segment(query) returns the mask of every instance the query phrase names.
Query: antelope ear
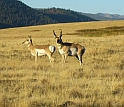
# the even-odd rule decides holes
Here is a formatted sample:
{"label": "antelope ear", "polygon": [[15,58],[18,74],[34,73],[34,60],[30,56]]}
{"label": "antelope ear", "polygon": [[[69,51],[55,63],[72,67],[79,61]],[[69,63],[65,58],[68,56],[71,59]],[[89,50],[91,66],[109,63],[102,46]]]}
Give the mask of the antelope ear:
{"label": "antelope ear", "polygon": [[56,38],[57,36],[54,31],[53,29],[53,33]]}
{"label": "antelope ear", "polygon": [[60,39],[62,36],[62,30],[60,29],[59,28],[60,32]]}

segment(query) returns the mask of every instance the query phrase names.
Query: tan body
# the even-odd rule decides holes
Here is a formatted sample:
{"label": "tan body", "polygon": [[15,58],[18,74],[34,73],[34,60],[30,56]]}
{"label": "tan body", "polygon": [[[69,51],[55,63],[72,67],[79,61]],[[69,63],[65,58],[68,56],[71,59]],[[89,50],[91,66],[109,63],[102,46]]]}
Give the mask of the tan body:
{"label": "tan body", "polygon": [[85,47],[80,45],[80,44],[69,43],[67,42],[63,42],[61,38],[62,36],[62,31],[60,32],[60,36],[57,36],[54,31],[53,29],[53,32],[55,36],[56,41],[59,51],[59,52],[62,56],[62,60],[65,64],[65,62],[67,58],[67,56],[76,56],[76,58],[80,61],[80,65],[82,65],[82,55],[83,55],[85,51]]}
{"label": "tan body", "polygon": [[28,48],[33,56],[35,56],[35,62],[37,62],[37,58],[38,56],[47,55],[49,58],[50,62],[53,62],[54,60],[54,58],[52,58],[52,55],[55,51],[55,46],[45,45],[33,45],[31,37],[28,38],[30,39],[28,39],[21,44],[24,44],[28,46]]}

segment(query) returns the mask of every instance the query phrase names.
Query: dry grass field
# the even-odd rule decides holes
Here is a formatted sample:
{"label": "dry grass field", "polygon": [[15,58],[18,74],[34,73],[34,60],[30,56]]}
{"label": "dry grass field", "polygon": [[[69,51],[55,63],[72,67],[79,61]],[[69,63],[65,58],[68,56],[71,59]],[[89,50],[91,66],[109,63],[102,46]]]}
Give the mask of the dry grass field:
{"label": "dry grass field", "polygon": [[[124,107],[124,21],[100,21],[98,22],[89,22],[61,24],[56,24],[26,27],[15,28],[3,29],[0,30],[0,107]],[[56,46],[55,40],[54,36],[52,32],[54,29],[59,35],[59,29],[63,29],[63,41],[70,42],[79,43],[87,48],[83,58],[84,63],[82,67],[79,64],[78,60],[74,57],[68,57],[66,65],[62,65],[61,56],[58,52],[58,48],[53,55],[55,59],[54,64],[50,64],[47,56],[38,57],[38,63],[35,67],[34,61],[34,57],[30,53],[26,46],[22,45],[22,43],[29,35],[32,36],[33,42],[35,44],[50,44]]]}

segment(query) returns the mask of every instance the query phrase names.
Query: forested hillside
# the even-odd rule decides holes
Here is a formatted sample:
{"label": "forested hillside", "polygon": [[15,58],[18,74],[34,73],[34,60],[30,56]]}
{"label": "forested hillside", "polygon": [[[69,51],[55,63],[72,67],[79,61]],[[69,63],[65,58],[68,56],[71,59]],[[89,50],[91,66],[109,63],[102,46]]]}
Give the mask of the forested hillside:
{"label": "forested hillside", "polygon": [[45,9],[34,9],[28,6],[20,1],[16,0],[0,0],[0,28],[16,27],[27,26],[35,25],[48,24],[56,23],[69,22],[76,22],[89,21],[93,21],[95,20],[87,16],[82,15],[77,12],[76,12],[69,10],[55,8]]}
{"label": "forested hillside", "polygon": [[40,12],[41,12],[53,19],[59,22],[81,22],[92,21],[96,21],[94,19],[84,15],[82,15],[77,12],[71,10],[67,10],[59,8],[51,8],[47,9],[41,9]]}
{"label": "forested hillside", "polygon": [[43,24],[52,23],[56,23],[56,21],[51,19],[47,16],[46,16],[40,12],[34,9],[33,9],[30,7],[19,1],[15,0],[0,0],[0,23],[3,23],[1,24],[0,25],[1,29],[3,27],[10,27],[25,26],[34,25]]}

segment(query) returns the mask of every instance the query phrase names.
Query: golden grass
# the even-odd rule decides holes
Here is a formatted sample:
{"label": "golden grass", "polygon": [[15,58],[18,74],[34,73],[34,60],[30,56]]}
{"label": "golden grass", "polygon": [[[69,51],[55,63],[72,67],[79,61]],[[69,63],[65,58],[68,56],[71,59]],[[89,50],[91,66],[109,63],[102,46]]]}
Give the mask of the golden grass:
{"label": "golden grass", "polygon": [[[124,106],[124,41],[124,34],[120,35],[105,35],[101,37],[86,37],[78,35],[66,35],[69,33],[74,33],[78,30],[89,29],[96,29],[109,27],[116,26],[124,26],[124,21],[101,21],[99,22],[85,22],[79,23],[57,24],[45,25],[37,26],[16,28],[2,29],[0,31],[0,80],[0,103],[1,107],[92,107],[109,107],[111,106],[116,107],[120,107]],[[53,28],[59,35],[59,29],[63,29],[63,41],[73,42],[78,43],[86,47],[86,52],[83,57],[84,64],[81,68],[76,58],[72,57],[67,57],[67,63],[62,66],[61,57],[57,50],[53,56],[55,58],[55,62],[53,65],[49,64],[49,60],[47,56],[38,57],[38,64],[36,67],[34,64],[34,57],[31,55],[26,46],[22,45],[22,42],[26,39],[28,35],[32,35],[33,43],[36,44],[50,44],[56,46],[54,36],[52,32]]]}

